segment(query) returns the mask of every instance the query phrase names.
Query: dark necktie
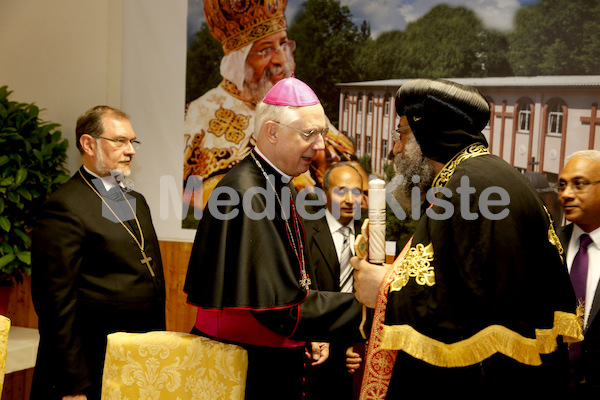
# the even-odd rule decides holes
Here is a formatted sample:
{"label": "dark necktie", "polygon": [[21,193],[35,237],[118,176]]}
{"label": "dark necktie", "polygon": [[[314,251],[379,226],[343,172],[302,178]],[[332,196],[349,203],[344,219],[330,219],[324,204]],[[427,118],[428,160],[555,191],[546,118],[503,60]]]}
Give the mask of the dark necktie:
{"label": "dark necktie", "polygon": [[580,236],[580,243],[579,250],[573,261],[570,273],[571,281],[577,298],[578,304],[585,301],[588,270],[588,253],[587,248],[592,242],[591,236],[584,234]]}
{"label": "dark necktie", "polygon": [[[584,309],[581,311],[585,312],[584,302],[585,302],[589,259],[587,247],[592,243],[591,237],[586,234],[580,235],[580,244],[578,252],[574,259],[571,267],[570,276],[577,300],[577,305],[582,305]],[[582,380],[581,361],[581,342],[574,343],[569,346],[569,357],[571,369],[571,376],[572,384],[578,383]]]}
{"label": "dark necktie", "polygon": [[351,231],[349,227],[345,226],[338,230],[344,237],[341,254],[339,259],[340,269],[340,291],[342,292],[351,293],[353,290],[353,281],[352,268],[349,261],[352,255],[350,245],[350,233]]}

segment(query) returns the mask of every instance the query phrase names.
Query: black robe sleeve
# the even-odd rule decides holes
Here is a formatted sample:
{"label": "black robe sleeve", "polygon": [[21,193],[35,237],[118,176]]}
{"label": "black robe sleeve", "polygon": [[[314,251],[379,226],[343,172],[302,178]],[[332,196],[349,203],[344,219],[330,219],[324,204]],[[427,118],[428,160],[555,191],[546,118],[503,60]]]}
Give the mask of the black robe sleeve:
{"label": "black robe sleeve", "polygon": [[[286,226],[279,201],[269,188],[268,183],[250,155],[243,160],[227,174],[213,191],[199,225],[193,247],[184,290],[188,295],[188,302],[201,308],[221,310],[225,308],[251,310],[258,320],[272,330],[283,335],[305,340],[323,340],[341,334],[347,329],[358,331],[361,307],[352,294],[346,294],[305,290],[299,283],[301,276],[300,261],[289,240],[290,231]],[[283,199],[287,192],[277,173],[266,164],[262,163],[264,169],[269,175],[273,175],[275,188]]]}

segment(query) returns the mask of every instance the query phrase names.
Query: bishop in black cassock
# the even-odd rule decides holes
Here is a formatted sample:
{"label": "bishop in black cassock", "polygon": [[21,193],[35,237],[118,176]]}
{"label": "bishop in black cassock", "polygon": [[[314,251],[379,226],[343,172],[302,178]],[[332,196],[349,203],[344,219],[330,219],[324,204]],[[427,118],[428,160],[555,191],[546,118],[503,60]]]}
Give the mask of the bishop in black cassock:
{"label": "bishop in black cassock", "polygon": [[277,83],[256,110],[258,137],[255,149],[226,175],[212,192],[196,234],[185,285],[189,303],[199,307],[194,332],[224,341],[238,344],[248,349],[249,361],[245,399],[302,399],[303,352],[305,340],[324,341],[341,336],[358,339],[361,307],[352,294],[317,291],[310,288],[307,264],[306,241],[302,224],[295,209],[293,189],[288,185],[291,178],[307,170],[312,157],[322,148],[326,124],[323,108],[310,88],[296,78],[287,78]]}

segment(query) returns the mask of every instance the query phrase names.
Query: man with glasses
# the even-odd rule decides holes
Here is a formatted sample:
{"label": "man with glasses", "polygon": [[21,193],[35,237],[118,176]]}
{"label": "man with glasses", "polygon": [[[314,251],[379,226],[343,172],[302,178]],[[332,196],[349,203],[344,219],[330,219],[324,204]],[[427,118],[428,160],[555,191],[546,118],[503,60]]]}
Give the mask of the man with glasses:
{"label": "man with glasses", "polygon": [[83,164],[73,177],[48,198],[37,219],[32,241],[32,298],[39,320],[40,342],[31,393],[31,400],[44,399],[99,400],[107,334],[119,331],[140,332],[165,329],[165,291],[160,249],[148,206],[142,195],[123,186],[121,180],[130,175],[132,160],[140,143],[137,139],[127,115],[121,111],[107,106],[97,106],[83,113],[77,120],[76,143],[81,154]]}
{"label": "man with glasses", "polygon": [[[190,184],[198,185],[196,181],[189,182],[190,177],[201,177],[203,184],[203,207],[214,187],[230,169],[248,155],[256,143],[256,133],[253,133],[255,107],[276,82],[293,75],[295,69],[294,52],[296,43],[288,38],[285,16],[286,0],[252,0],[240,3],[221,0],[204,0],[204,14],[212,35],[222,44],[224,55],[220,64],[220,72],[223,78],[222,83],[188,104],[185,115],[184,184],[190,188]],[[329,131],[325,139],[324,148],[314,159],[308,171],[294,178],[294,186],[299,190],[308,186],[321,186],[321,178],[329,164],[337,161],[352,160],[361,168],[354,154],[354,146],[351,140],[328,123]],[[184,221],[184,228],[195,228],[198,223],[190,217]],[[367,176],[364,172],[365,187],[367,182]],[[193,213],[193,206],[187,213]]]}
{"label": "man with glasses", "polygon": [[573,153],[566,159],[566,163],[559,175],[558,189],[560,202],[562,206],[567,220],[572,223],[560,228],[558,233],[566,253],[566,263],[577,298],[582,307],[584,341],[570,350],[572,394],[572,398],[598,398],[600,394],[600,318],[598,314],[600,307],[600,289],[598,285],[600,278],[600,150],[584,150]]}
{"label": "man with glasses", "polygon": [[[350,342],[358,340],[361,308],[352,293],[339,293],[315,290],[310,272],[311,261],[294,189],[290,184],[291,179],[306,172],[317,153],[324,148],[324,136],[328,129],[323,108],[314,92],[304,83],[295,78],[285,78],[276,84],[257,107],[255,122],[257,144],[250,154],[228,172],[213,191],[196,233],[184,289],[188,296],[188,302],[198,307],[193,333],[240,345],[247,349],[249,360],[245,398],[249,400],[287,399],[298,400],[303,398],[304,349],[305,341],[333,341],[341,337]],[[326,359],[327,345],[315,343],[309,355],[312,363],[321,363]]]}
{"label": "man with glasses", "polygon": [[[361,204],[363,188],[362,174],[349,162],[339,162],[329,167],[323,177],[323,188],[326,195],[325,218],[305,220],[307,248],[311,255],[313,272],[312,277],[320,290],[351,293],[353,291],[352,268],[349,262],[354,252],[355,237],[361,232]],[[330,342],[330,356],[327,362],[312,368],[307,368],[307,400],[333,399],[348,400],[353,399],[353,379],[345,367],[346,349],[354,345],[351,341]]]}

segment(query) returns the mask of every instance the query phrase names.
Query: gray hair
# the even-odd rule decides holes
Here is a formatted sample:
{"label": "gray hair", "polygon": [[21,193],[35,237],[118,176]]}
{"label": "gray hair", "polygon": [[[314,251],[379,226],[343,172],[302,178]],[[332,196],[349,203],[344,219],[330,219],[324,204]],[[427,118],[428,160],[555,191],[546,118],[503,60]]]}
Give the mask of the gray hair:
{"label": "gray hair", "polygon": [[591,160],[598,162],[600,162],[600,150],[583,150],[572,153],[568,156],[565,161],[565,164],[569,162],[572,158],[577,157],[579,157]]}
{"label": "gray hair", "polygon": [[99,136],[104,133],[105,129],[104,122],[104,118],[107,117],[123,120],[129,120],[129,115],[118,109],[104,105],[98,105],[86,111],[78,117],[76,125],[76,146],[82,155],[84,151],[80,143],[80,139],[83,134],[86,134],[94,136]]}
{"label": "gray hair", "polygon": [[277,121],[286,124],[290,124],[300,118],[295,110],[299,107],[290,106],[274,105],[262,102],[257,104],[255,112],[254,131],[259,135],[264,125],[269,121]]}

